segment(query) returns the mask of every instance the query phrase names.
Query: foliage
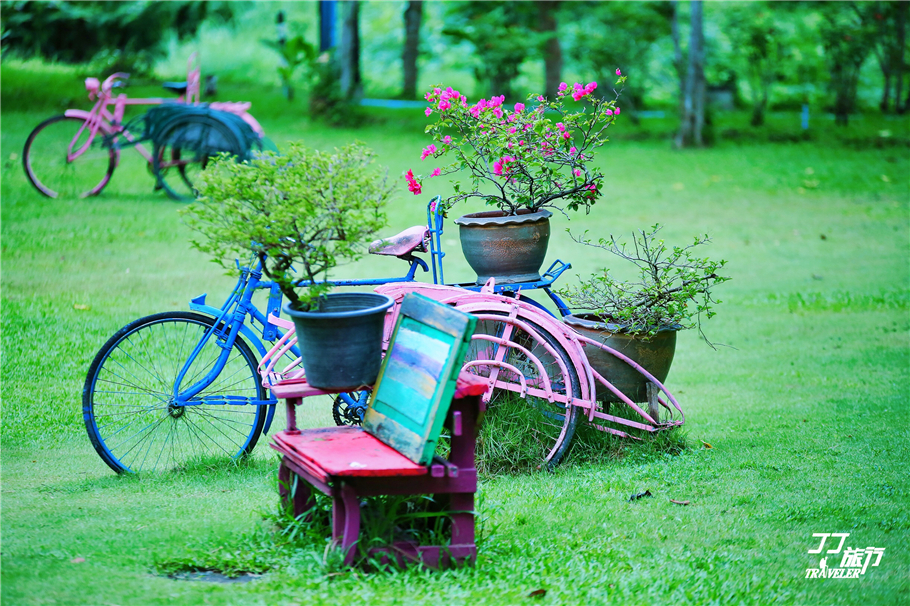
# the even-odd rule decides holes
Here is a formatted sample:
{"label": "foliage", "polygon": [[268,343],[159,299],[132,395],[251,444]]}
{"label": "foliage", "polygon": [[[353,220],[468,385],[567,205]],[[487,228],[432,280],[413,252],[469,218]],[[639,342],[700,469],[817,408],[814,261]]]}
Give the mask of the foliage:
{"label": "foliage", "polygon": [[[463,191],[458,181],[453,181],[455,193],[444,202],[447,208],[461,201],[477,197],[508,215],[516,215],[520,209],[560,208],[556,201],[567,200],[567,209],[574,210],[584,206],[587,212],[600,196],[603,185],[603,174],[591,164],[595,150],[607,143],[606,129],[613,124],[620,113],[615,101],[595,97],[596,81],[584,86],[576,82],[572,90],[563,82],[556,100],[551,101],[542,96],[528,95],[528,102],[536,101],[537,105],[529,109],[525,104],[517,103],[512,111],[503,109],[504,96],[483,99],[469,107],[465,96],[449,87],[444,91],[438,86],[424,96],[431,103],[424,113],[438,116],[435,122],[426,128],[435,142],[424,149],[420,159],[438,158],[451,153],[457,160],[443,168],[436,168],[427,177],[434,177],[466,170],[471,174],[471,186]],[[420,180],[409,170],[406,177],[411,193],[421,194]],[[591,107],[573,111],[566,106],[567,95],[577,102],[583,100]],[[624,84],[625,78],[617,68],[618,84]],[[494,194],[483,190],[484,185],[493,186]],[[547,114],[556,114],[556,122]]]}
{"label": "foliage", "polygon": [[655,42],[670,35],[670,17],[669,4],[664,2],[599,2],[595,3],[568,3],[567,33],[561,37],[569,49],[569,55],[578,67],[604,81],[612,76],[612,67],[618,66],[635,80],[636,86],[625,92],[624,103],[628,110],[641,107],[651,74],[650,62]]}
{"label": "foliage", "polygon": [[337,58],[334,53],[329,51],[319,56],[314,63],[312,67],[309,104],[311,117],[322,121],[332,127],[352,127],[359,126],[364,120],[364,115],[359,106],[353,104],[346,98],[341,86],[337,62]]}
{"label": "foliage", "polygon": [[284,41],[262,40],[263,44],[279,53],[281,61],[277,69],[289,101],[293,99],[292,80],[295,72],[301,66],[305,66],[311,70],[317,58],[317,48],[305,40],[300,34]]}
{"label": "foliage", "polygon": [[577,288],[560,291],[572,309],[592,311],[603,320],[621,325],[624,332],[649,336],[656,334],[660,328],[669,326],[681,329],[697,327],[707,342],[701,329],[702,314],[707,320],[715,315],[712,306],[721,302],[713,298],[713,287],[730,279],[715,273],[727,264],[725,260],[715,261],[694,256],[693,249],[711,242],[707,235],[695,238],[693,244],[669,249],[657,235],[662,228],[658,223],[647,230],[640,230],[634,235],[631,247],[619,243],[611,236],[609,240],[601,238],[597,243],[583,237],[574,239],[580,243],[604,250],[633,264],[638,269],[638,281],[618,281],[606,270],[581,283]]}
{"label": "foliage", "polygon": [[837,125],[847,125],[849,114],[855,111],[858,81],[861,69],[873,46],[877,35],[876,29],[871,23],[865,22],[850,3],[825,3],[821,10],[823,18],[819,30],[825,52],[826,61],[831,75],[830,85],[834,94],[833,109]]}
{"label": "foliage", "polygon": [[[329,291],[329,285],[317,282],[341,262],[357,260],[363,255],[363,243],[385,224],[384,205],[391,193],[386,176],[372,166],[375,154],[356,142],[331,154],[292,143],[284,155],[266,154],[249,162],[239,163],[224,154],[205,168],[198,181],[199,199],[183,211],[187,224],[206,239],[192,242],[197,249],[211,254],[224,265],[238,254],[253,252],[260,258],[265,274],[278,283],[294,309],[305,310],[314,299]],[[295,287],[302,279],[310,282],[307,292],[298,293]],[[303,275],[294,275],[295,263]]]}
{"label": "foliage", "polygon": [[198,2],[186,1],[164,2],[145,1],[123,2],[86,1],[28,2],[3,2],[2,21],[3,31],[2,42],[4,50],[14,50],[24,55],[35,55],[64,62],[84,62],[102,53],[111,54],[119,52],[121,58],[135,58],[136,67],[147,67],[148,57],[160,57],[164,51],[164,44],[173,33],[180,40],[194,35],[205,20],[215,15],[227,21],[232,18],[234,9],[231,2]]}
{"label": "foliage", "polygon": [[513,98],[512,81],[518,76],[520,66],[527,58],[538,54],[538,48],[549,36],[535,31],[533,25],[536,15],[535,3],[523,2],[488,2],[472,1],[453,3],[447,12],[444,34],[454,40],[468,42],[476,49],[471,61],[476,80],[487,88],[489,95],[503,95],[507,98]]}

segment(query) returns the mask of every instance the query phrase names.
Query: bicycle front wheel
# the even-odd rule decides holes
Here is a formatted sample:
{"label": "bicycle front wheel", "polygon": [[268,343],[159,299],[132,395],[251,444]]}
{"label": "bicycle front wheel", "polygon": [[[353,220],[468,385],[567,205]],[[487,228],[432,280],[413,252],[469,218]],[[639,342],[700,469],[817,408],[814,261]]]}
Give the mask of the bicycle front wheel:
{"label": "bicycle front wheel", "polygon": [[[146,472],[217,464],[226,457],[237,459],[251,453],[257,442],[267,414],[266,406],[207,403],[228,396],[265,401],[268,395],[259,380],[256,355],[242,339],[236,338],[223,369],[211,384],[195,397],[190,405],[176,405],[174,396],[177,377],[195,348],[215,323],[211,317],[189,312],[165,312],[141,318],[127,325],[110,338],[97,354],[89,370],[83,390],[83,415],[89,437],[97,453],[116,472]],[[214,368],[222,348],[216,337],[211,336],[194,359],[177,391],[193,385]]]}
{"label": "bicycle front wheel", "polygon": [[503,313],[474,311],[480,317],[465,360],[467,371],[496,380],[481,431],[484,439],[480,445],[480,458],[490,472],[509,472],[546,465],[550,470],[565,456],[571,443],[579,417],[579,409],[569,404],[572,399],[580,396],[580,384],[577,372],[567,352],[557,339],[531,320],[523,320],[525,328],[509,318],[497,319]]}
{"label": "bicycle front wheel", "polygon": [[[103,138],[100,134],[90,141],[91,133],[86,121],[81,118],[58,115],[42,122],[29,135],[23,150],[23,164],[28,179],[39,192],[51,198],[71,198],[97,195],[108,183],[118,162],[118,152],[112,148],[102,146]],[[68,158],[69,150],[77,156]]]}

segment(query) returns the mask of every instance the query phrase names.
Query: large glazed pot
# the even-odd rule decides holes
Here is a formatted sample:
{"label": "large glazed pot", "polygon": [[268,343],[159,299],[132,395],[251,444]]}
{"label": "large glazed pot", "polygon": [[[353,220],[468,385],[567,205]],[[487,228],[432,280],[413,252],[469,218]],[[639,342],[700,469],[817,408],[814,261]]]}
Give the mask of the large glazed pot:
{"label": "large glazed pot", "polygon": [[282,309],[293,319],[306,378],[309,384],[320,389],[351,390],[375,383],[381,364],[382,340],[385,314],[393,303],[393,299],[381,293],[331,293],[321,300],[318,310],[302,312],[292,309],[286,303]]}
{"label": "large glazed pot", "polygon": [[549,219],[551,212],[544,210],[533,212],[523,210],[516,216],[504,216],[501,210],[469,214],[455,220],[460,230],[460,238],[464,256],[477,275],[477,284],[483,284],[492,277],[499,283],[530,282],[540,280],[539,270],[545,259],[550,232]]}
{"label": "large glazed pot", "polygon": [[[594,314],[567,315],[563,320],[582,335],[616,350],[630,358],[648,371],[662,384],[668,375],[675,351],[678,327],[666,327],[661,329],[647,341],[636,335],[623,332],[623,326],[602,321]],[[593,369],[595,370],[634,402],[648,402],[647,379],[626,363],[604,350],[586,344],[585,353]],[[619,398],[597,381],[597,400],[609,402],[621,402]]]}

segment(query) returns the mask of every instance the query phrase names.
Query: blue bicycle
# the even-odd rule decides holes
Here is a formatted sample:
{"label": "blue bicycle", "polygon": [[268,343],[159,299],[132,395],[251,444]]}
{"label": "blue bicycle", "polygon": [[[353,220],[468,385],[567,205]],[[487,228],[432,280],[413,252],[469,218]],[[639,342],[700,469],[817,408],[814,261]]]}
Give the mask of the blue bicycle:
{"label": "blue bicycle", "polygon": [[[123,327],[102,346],[90,366],[83,390],[83,417],[90,440],[103,461],[116,472],[141,472],[217,463],[226,456],[237,460],[252,452],[261,434],[269,431],[277,403],[263,386],[256,368],[268,349],[263,343],[272,343],[284,335],[268,318],[279,315],[283,296],[275,283],[264,280],[259,263],[239,266],[240,278],[221,308],[207,305],[204,294],[190,301],[190,312],[164,312],[140,318]],[[330,281],[335,286],[369,286],[400,282],[414,282],[418,268],[432,274],[433,284],[444,284],[441,243],[443,220],[437,196],[428,205],[427,228],[413,228],[371,246],[370,253],[396,256],[409,264],[408,272],[402,277]],[[542,288],[564,316],[569,311],[549,286],[571,265],[556,260],[538,282],[496,285],[498,294]],[[339,395],[334,401],[333,414],[336,424],[359,423],[358,409],[365,405],[363,393]],[[269,291],[265,312],[254,305],[252,296],[260,290]],[[570,407],[572,419],[563,408],[558,434],[566,424],[574,431],[574,407]],[[430,253],[430,266],[414,253]],[[454,285],[472,290],[481,290],[474,283]],[[574,389],[577,378],[560,379]],[[300,356],[295,347],[289,355]]]}

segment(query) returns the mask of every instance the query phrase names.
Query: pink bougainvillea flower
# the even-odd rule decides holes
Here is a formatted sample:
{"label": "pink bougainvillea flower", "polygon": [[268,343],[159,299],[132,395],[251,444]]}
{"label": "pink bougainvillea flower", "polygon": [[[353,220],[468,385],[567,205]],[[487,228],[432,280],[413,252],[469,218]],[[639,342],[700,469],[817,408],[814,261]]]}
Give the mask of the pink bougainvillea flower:
{"label": "pink bougainvillea flower", "polygon": [[525,108],[525,105],[521,103],[516,103],[514,107],[514,111],[517,113],[521,113]]}
{"label": "pink bougainvillea flower", "polygon": [[428,106],[425,110],[425,114],[428,118],[432,113],[432,109],[429,107]]}
{"label": "pink bougainvillea flower", "polygon": [[451,136],[447,135],[443,138],[443,143],[447,145],[449,145],[452,143],[452,139]]}
{"label": "pink bougainvillea flower", "polygon": [[560,132],[565,132],[566,130],[564,123],[560,122],[559,121],[556,125]]}
{"label": "pink bougainvillea flower", "polygon": [[445,111],[451,108],[451,104],[446,100],[442,100],[439,104],[439,107],[438,105],[440,112]]}
{"label": "pink bougainvillea flower", "polygon": [[437,167],[437,168],[434,169],[429,176],[432,177],[440,176],[441,172],[441,169]]}
{"label": "pink bougainvillea flower", "polygon": [[592,94],[597,87],[597,83],[595,82],[591,82],[584,88],[585,94]]}
{"label": "pink bougainvillea flower", "polygon": [[573,171],[576,177],[580,177],[582,173],[583,172],[579,169],[577,168]]}
{"label": "pink bougainvillea flower", "polygon": [[611,110],[609,109],[607,109],[603,112],[608,116],[612,116],[614,112]]}
{"label": "pink bougainvillea flower", "polygon": [[409,191],[415,195],[419,195],[421,192],[421,186],[414,176],[412,170],[409,170],[405,176],[408,186]]}
{"label": "pink bougainvillea flower", "polygon": [[561,82],[558,88],[558,92],[563,95],[568,87],[568,86],[565,82]]}
{"label": "pink bougainvillea flower", "polygon": [[537,98],[537,100],[540,102],[545,102],[546,100],[546,98],[544,96],[540,95]]}
{"label": "pink bougainvillea flower", "polygon": [[[616,107],[614,111],[615,116],[620,114],[620,108],[618,107]],[[634,119],[633,120],[634,122]]]}
{"label": "pink bougainvillea flower", "polygon": [[509,129],[509,133],[512,134],[516,133],[517,131],[518,130],[514,127],[513,127]]}
{"label": "pink bougainvillea flower", "polygon": [[569,151],[569,152],[571,155],[575,155],[577,152],[577,148],[574,146],[572,146]]}
{"label": "pink bougainvillea flower", "polygon": [[421,160],[425,159],[436,152],[437,150],[436,146],[433,143],[425,148],[422,152],[421,156]]}
{"label": "pink bougainvillea flower", "polygon": [[622,76],[621,71],[618,67],[615,72],[617,76]]}

